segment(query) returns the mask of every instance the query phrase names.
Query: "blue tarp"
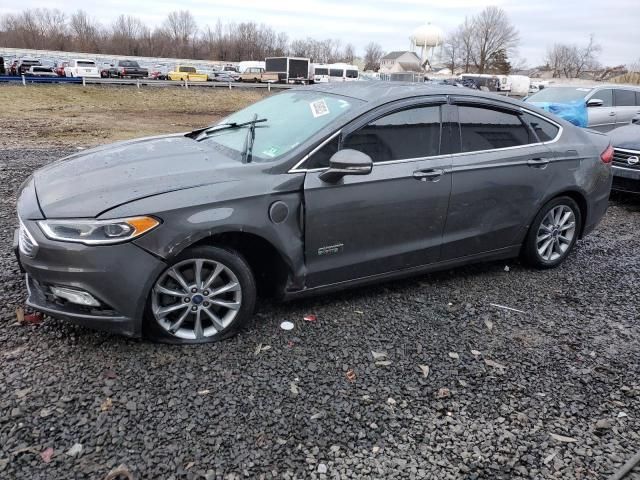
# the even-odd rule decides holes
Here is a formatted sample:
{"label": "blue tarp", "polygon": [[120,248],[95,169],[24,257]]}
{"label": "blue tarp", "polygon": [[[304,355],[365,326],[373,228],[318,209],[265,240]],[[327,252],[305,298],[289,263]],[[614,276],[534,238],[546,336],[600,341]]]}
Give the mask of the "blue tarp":
{"label": "blue tarp", "polygon": [[540,108],[556,115],[564,119],[577,126],[586,128],[588,125],[588,115],[586,102],[582,100],[583,101],[579,101],[568,103],[536,102],[529,102]]}

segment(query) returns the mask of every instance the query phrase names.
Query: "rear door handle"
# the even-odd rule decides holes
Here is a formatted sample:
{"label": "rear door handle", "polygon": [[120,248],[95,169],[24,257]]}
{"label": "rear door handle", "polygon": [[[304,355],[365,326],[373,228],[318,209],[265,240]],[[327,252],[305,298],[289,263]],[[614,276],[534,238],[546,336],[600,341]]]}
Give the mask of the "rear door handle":
{"label": "rear door handle", "polygon": [[542,168],[546,167],[549,163],[549,159],[545,158],[532,158],[527,161],[527,165],[532,166],[530,167]]}
{"label": "rear door handle", "polygon": [[414,171],[413,176],[415,178],[422,181],[430,180],[431,181],[436,181],[444,174],[444,170],[440,169],[426,169],[422,170]]}
{"label": "rear door handle", "polygon": [[615,112],[611,112],[610,111],[609,116],[614,116],[617,114]]}

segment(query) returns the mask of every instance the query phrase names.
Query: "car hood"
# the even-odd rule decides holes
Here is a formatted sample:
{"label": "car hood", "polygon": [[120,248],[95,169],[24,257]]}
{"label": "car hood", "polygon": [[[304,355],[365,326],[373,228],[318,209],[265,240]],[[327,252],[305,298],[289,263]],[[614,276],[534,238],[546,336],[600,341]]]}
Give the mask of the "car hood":
{"label": "car hood", "polygon": [[619,148],[640,151],[640,125],[631,124],[626,126],[620,127],[615,129],[610,132],[611,143],[615,148]]}
{"label": "car hood", "polygon": [[183,135],[179,134],[157,137],[152,137],[106,145],[81,152],[61,159],[37,171],[34,175],[35,186],[40,207],[47,218],[95,217],[106,210],[139,199],[171,191],[235,180],[232,171],[241,164]]}

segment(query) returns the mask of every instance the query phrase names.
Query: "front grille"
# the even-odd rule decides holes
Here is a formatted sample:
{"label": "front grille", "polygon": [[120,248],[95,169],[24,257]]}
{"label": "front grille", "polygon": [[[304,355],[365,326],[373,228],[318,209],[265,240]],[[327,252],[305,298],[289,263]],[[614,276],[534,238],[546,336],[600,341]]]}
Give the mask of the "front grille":
{"label": "front grille", "polygon": [[38,246],[35,240],[22,222],[20,222],[19,237],[19,246],[21,253],[32,258],[35,254]]}
{"label": "front grille", "polygon": [[615,190],[627,192],[638,193],[640,194],[640,181],[621,177],[613,176],[613,182],[612,189]]}
{"label": "front grille", "polygon": [[[629,150],[625,149],[614,149],[614,155],[613,164],[617,166],[634,169],[640,169],[640,151]],[[632,161],[635,158],[639,160],[636,162]],[[629,162],[629,158],[633,158],[631,162]]]}

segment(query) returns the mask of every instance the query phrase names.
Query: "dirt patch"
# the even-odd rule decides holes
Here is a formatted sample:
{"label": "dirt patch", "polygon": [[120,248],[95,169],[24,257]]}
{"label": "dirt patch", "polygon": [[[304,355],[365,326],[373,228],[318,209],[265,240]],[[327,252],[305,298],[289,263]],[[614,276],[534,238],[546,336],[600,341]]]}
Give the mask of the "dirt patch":
{"label": "dirt patch", "polygon": [[48,85],[6,85],[0,87],[0,103],[3,107],[3,114],[0,120],[0,148],[40,148],[89,146],[143,136],[185,131],[209,124],[226,115],[264,97],[266,93],[250,90],[193,89],[148,87],[139,90],[135,87]]}

